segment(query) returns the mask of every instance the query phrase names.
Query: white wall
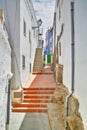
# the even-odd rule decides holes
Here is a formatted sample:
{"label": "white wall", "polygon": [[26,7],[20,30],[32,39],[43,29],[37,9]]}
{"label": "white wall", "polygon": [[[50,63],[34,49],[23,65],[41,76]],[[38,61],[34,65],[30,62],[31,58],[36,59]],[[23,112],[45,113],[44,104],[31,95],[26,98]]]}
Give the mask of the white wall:
{"label": "white wall", "polygon": [[[75,94],[79,100],[80,104],[80,109],[82,117],[84,122],[85,128],[85,130],[87,129],[87,107],[86,100],[87,96],[86,91],[87,93],[87,86],[86,88],[87,82],[87,77],[86,79],[87,69],[87,36],[86,37],[87,31],[87,27],[86,29],[87,23],[87,1],[85,0],[78,0],[80,1],[75,1]],[[62,23],[64,23],[64,30],[61,39],[60,38],[62,50],[61,51],[61,56],[59,56],[59,62],[61,65],[62,63],[64,67],[63,76],[63,81],[66,86],[70,89],[71,87],[71,13],[70,0],[67,0],[67,2],[64,0],[63,1],[63,3],[61,11],[61,17],[59,21],[58,18],[58,10],[60,9],[56,9],[57,11],[57,35],[59,35],[61,31],[61,29],[60,28]]]}
{"label": "white wall", "polygon": [[87,1],[85,0],[81,1],[83,0],[78,0],[80,1],[76,1],[75,6],[75,30],[76,28],[75,35],[75,44],[76,52],[75,50],[76,56],[76,68],[75,83],[76,93],[80,101],[80,107],[84,122],[85,126],[85,130],[87,130],[87,105],[86,103],[87,95],[86,91],[87,93],[87,77],[86,79],[87,75],[86,77],[87,73],[87,35],[86,37],[87,31]]}
{"label": "white wall", "polygon": [[[21,78],[22,85],[25,86],[31,74],[30,71],[30,63],[31,65],[31,71],[32,73],[33,64],[35,53],[35,49],[37,46],[37,39],[36,35],[34,38],[34,29],[33,31],[32,27],[37,25],[37,22],[34,15],[34,12],[33,7],[31,2],[30,4],[29,0],[27,5],[27,0],[22,0],[20,4],[20,44],[21,42],[20,47],[20,56],[21,62],[20,66]],[[26,61],[25,65],[25,69],[23,71],[22,66],[22,55],[26,56],[25,57],[25,61]],[[26,23],[26,37],[24,36],[23,31],[23,21],[27,22]],[[29,35],[29,31],[30,29],[31,37],[31,58],[30,55],[30,48]],[[28,5],[29,3],[29,7]]]}
{"label": "white wall", "polygon": [[13,48],[12,50],[12,72],[14,73],[13,80],[12,79],[13,83],[12,86],[13,88],[21,86],[20,85],[20,74],[18,70],[19,70],[20,66],[20,25],[19,27],[20,23],[20,0],[19,1],[9,0],[10,1],[6,0],[4,1],[0,1],[0,7],[3,8],[4,13],[5,17],[5,22],[9,37],[10,44],[13,46],[11,47],[14,48],[14,52],[13,54]]}
{"label": "white wall", "polygon": [[6,74],[7,72],[11,72],[11,50],[8,42],[8,38],[7,33],[3,30],[3,26],[0,22],[0,130],[5,130],[6,116],[6,111],[7,97],[7,92],[6,94],[7,86],[7,79]]}
{"label": "white wall", "polygon": [[[18,60],[18,64],[20,64],[20,60],[19,56],[20,50],[19,51],[20,47],[20,43],[19,45],[20,41],[20,25],[19,27],[20,23],[20,0],[19,1],[9,0],[10,1],[6,0],[7,1],[2,3],[4,3],[4,12],[6,21],[6,25],[9,37],[11,41],[12,42],[13,42],[15,50],[15,52],[17,56]],[[7,10],[6,8],[7,6]]]}
{"label": "white wall", "polygon": [[[31,69],[33,68],[33,64],[35,52],[35,48],[37,47],[37,36],[35,37],[33,36],[34,30],[32,30],[32,26],[37,26],[37,21],[35,16],[33,7],[32,2],[33,1],[25,0],[15,0],[17,1],[11,0],[6,0],[6,2],[4,1],[0,1],[0,7],[2,7],[3,8],[5,12],[6,26],[8,31],[9,37],[9,39],[11,43],[14,48],[15,55],[13,52],[12,55],[12,72],[14,73],[13,80],[12,79],[13,83],[12,88],[20,87],[22,83],[22,86],[25,86],[26,83],[29,78],[30,74],[30,69],[29,64],[31,63],[32,66]],[[26,65],[25,70],[22,69],[22,55],[26,56],[25,57]],[[26,37],[24,37],[23,32],[23,20],[25,20],[26,24]],[[29,29],[31,33],[31,59],[30,56],[30,51],[29,34]]]}

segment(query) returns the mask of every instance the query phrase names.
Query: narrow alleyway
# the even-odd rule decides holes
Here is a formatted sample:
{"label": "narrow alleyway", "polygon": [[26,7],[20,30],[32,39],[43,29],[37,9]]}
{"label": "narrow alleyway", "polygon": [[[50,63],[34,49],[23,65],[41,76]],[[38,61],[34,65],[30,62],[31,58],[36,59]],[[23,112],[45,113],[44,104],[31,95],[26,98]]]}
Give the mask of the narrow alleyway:
{"label": "narrow alleyway", "polygon": [[26,113],[22,123],[19,129],[20,130],[50,130],[50,128],[48,120],[48,115],[45,113]]}
{"label": "narrow alleyway", "polygon": [[[24,117],[18,130],[50,130],[49,122],[48,119],[47,106],[48,102],[52,101],[50,100],[53,93],[55,89],[56,85],[54,78],[53,73],[50,68],[49,66],[47,67],[46,67],[41,71],[43,72],[37,73],[37,75],[29,87],[30,88],[24,88],[24,99],[22,104],[13,104],[13,108],[12,111],[17,113],[17,111],[19,115],[19,112],[24,112],[26,113]],[[15,129],[13,126],[11,130],[14,130]],[[13,114],[15,114],[14,112]]]}

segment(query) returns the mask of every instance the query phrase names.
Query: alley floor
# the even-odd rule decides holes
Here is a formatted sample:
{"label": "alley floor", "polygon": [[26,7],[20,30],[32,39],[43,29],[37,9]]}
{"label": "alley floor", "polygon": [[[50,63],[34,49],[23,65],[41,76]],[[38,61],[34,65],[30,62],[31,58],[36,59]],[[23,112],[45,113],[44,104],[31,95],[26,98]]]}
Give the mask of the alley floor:
{"label": "alley floor", "polygon": [[11,113],[11,119],[10,126],[10,130],[51,130],[50,127],[48,120],[48,114],[46,113]]}
{"label": "alley floor", "polygon": [[[49,123],[48,117],[48,113],[46,112],[31,112],[23,113],[19,112],[21,113],[17,112],[19,113],[15,112],[12,112],[11,114],[10,129],[11,130],[51,130]],[[56,87],[56,84],[54,78],[53,73],[50,68],[49,66],[47,67],[45,67],[42,71],[41,73],[37,73],[35,78],[33,80],[29,86],[29,88],[54,88]]]}

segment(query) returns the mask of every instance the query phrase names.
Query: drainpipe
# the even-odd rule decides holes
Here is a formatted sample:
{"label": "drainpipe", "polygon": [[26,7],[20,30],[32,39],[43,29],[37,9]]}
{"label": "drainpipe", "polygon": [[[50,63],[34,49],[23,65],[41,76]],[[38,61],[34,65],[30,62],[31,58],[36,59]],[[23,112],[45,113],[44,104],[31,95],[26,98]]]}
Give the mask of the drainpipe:
{"label": "drainpipe", "polygon": [[8,83],[7,96],[7,111],[6,124],[6,130],[9,130],[9,125],[10,113],[10,99],[11,91],[10,93],[11,87],[11,80],[13,76],[13,74],[12,73],[8,73],[7,76]]}
{"label": "drainpipe", "polygon": [[[72,68],[71,82],[71,92],[66,98],[66,119],[68,117],[69,113],[68,114],[69,107],[68,109],[69,102],[69,98],[73,95],[74,91],[74,77],[75,73],[74,75],[75,69],[75,46],[74,48],[75,42],[75,37],[74,24],[74,1],[71,1],[71,56],[72,60],[71,58],[72,62],[72,66],[71,70]],[[66,120],[66,129],[68,129],[68,124]]]}

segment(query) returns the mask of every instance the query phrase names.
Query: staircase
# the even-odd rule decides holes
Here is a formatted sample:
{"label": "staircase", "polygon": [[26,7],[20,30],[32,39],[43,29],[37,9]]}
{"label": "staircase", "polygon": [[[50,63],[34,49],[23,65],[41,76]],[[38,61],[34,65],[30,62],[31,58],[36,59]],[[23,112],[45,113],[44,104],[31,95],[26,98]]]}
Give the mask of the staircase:
{"label": "staircase", "polygon": [[35,88],[29,87],[31,88],[23,88],[23,94],[24,96],[23,103],[14,103],[12,104],[13,108],[12,107],[12,112],[47,112],[47,103],[51,102],[51,97],[53,93],[55,88],[54,87],[48,88],[50,87],[46,88],[48,87],[43,88],[42,86],[42,88],[36,87],[38,88],[34,87]]}
{"label": "staircase", "polygon": [[44,49],[40,48],[36,48],[35,58],[34,61],[33,72],[40,72],[41,71],[43,66],[42,59],[42,50]]}

